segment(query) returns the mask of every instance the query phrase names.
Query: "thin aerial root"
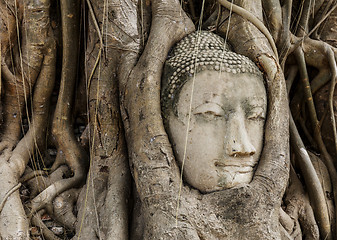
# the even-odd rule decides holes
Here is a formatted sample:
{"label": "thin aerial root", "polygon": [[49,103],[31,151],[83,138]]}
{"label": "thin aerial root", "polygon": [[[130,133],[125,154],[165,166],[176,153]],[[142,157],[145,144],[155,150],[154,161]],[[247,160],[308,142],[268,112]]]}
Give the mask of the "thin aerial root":
{"label": "thin aerial root", "polygon": [[307,37],[308,37],[314,32],[317,30],[318,30],[318,28],[332,13],[335,9],[336,9],[337,5],[336,3],[329,11],[328,13],[324,15],[324,16],[315,26],[306,36]]}
{"label": "thin aerial root", "polygon": [[316,128],[318,122],[317,117],[317,116],[313,100],[313,98],[309,81],[309,78],[307,70],[304,56],[303,49],[299,47],[295,51],[295,55],[298,62],[302,81],[303,89],[304,94],[306,98],[305,100],[307,104],[309,112],[310,119],[313,127]]}
{"label": "thin aerial root", "polygon": [[102,35],[100,30],[99,27],[94,11],[91,4],[90,0],[88,0],[86,1],[89,9],[90,15],[94,24],[96,31],[99,37],[100,42],[100,46],[98,54],[96,58],[96,63],[95,61],[94,67],[93,67],[89,77],[87,87],[88,91],[89,91],[91,83],[91,80],[97,67],[100,60],[102,51],[104,46],[103,41]]}
{"label": "thin aerial root", "polygon": [[292,0],[285,0],[282,7],[282,13],[283,20],[282,18],[283,27],[282,25],[283,36],[285,40],[289,40],[290,38],[290,30],[291,20],[292,4]]}
{"label": "thin aerial root", "polygon": [[[313,26],[315,26],[313,36],[314,39],[319,39],[320,37],[318,31],[319,30],[317,26],[316,28],[317,23],[321,22],[321,23],[329,16],[328,11],[331,10],[331,6],[335,0],[325,0],[327,1],[323,1],[321,7],[320,5],[320,10],[315,13],[314,22],[313,21]],[[324,19],[323,21],[321,20]],[[336,5],[335,3],[334,5]]]}
{"label": "thin aerial root", "polygon": [[304,35],[302,38],[292,45],[292,50],[297,49],[301,44],[303,42],[314,32],[318,29],[318,28],[326,19],[335,9],[337,7],[337,3],[334,7],[332,7],[328,13],[328,14],[325,15],[317,24],[309,33]]}
{"label": "thin aerial root", "polygon": [[9,196],[21,187],[21,183],[19,183],[11,189],[4,197],[4,198],[0,204],[0,214]]}
{"label": "thin aerial root", "polygon": [[320,230],[323,235],[330,235],[327,239],[331,239],[331,228],[328,211],[327,205],[325,200],[324,193],[323,189],[313,165],[305,148],[297,129],[291,114],[290,115],[290,128],[291,144],[296,155],[296,161],[303,174],[304,180],[308,190],[309,196],[313,206],[313,210]]}
{"label": "thin aerial root", "polygon": [[263,33],[268,40],[273,51],[275,55],[277,62],[279,61],[278,53],[277,48],[275,44],[274,40],[269,31],[263,23],[251,13],[246,10],[245,9],[238,6],[225,0],[218,0],[220,4],[221,4],[228,9],[232,9],[233,12],[248,20],[249,21],[257,28]]}
{"label": "thin aerial root", "polygon": [[332,75],[331,77],[331,81],[329,95],[329,104],[330,118],[332,125],[333,134],[335,146],[335,150],[337,153],[337,134],[335,117],[334,112],[334,107],[333,100],[335,89],[337,73],[337,69],[336,62],[335,58],[334,53],[330,47],[329,46],[325,46],[327,47],[327,53],[330,67]]}
{"label": "thin aerial root", "polygon": [[296,32],[296,35],[301,37],[305,35],[307,33],[308,27],[309,18],[311,9],[312,9],[311,4],[312,6],[312,1],[304,1],[303,8],[301,12],[300,19],[298,24],[298,28]]}
{"label": "thin aerial root", "polygon": [[275,42],[278,42],[279,40],[280,35],[282,27],[282,9],[279,0],[262,0],[261,3],[262,1],[263,10],[265,11],[266,21],[267,22],[269,23],[268,26]]}
{"label": "thin aerial root", "polygon": [[[48,229],[46,225],[44,223],[39,216],[40,214],[39,212],[32,217],[32,221],[33,225],[38,226],[40,229],[43,236],[46,240],[61,240],[61,238],[57,237],[52,231]],[[42,210],[41,212],[43,212]]]}
{"label": "thin aerial root", "polygon": [[290,33],[291,35],[290,28],[291,19],[292,5],[292,0],[285,0],[282,7],[282,26],[280,35],[280,39],[277,44],[279,44],[277,46],[279,50],[280,56],[280,63],[283,70],[284,70],[285,63],[289,54],[289,51],[291,47],[290,38]]}
{"label": "thin aerial root", "polygon": [[[332,158],[330,154],[329,154],[323,141],[320,129],[319,121],[318,121],[311,90],[307,69],[304,54],[302,48],[298,47],[295,51],[295,56],[298,62],[302,81],[304,95],[306,99],[305,99],[308,107],[311,124],[313,126],[314,138],[323,157],[324,162],[328,169],[332,184],[333,188],[333,194],[335,199],[337,199],[337,172]],[[335,201],[335,208],[337,209],[337,201]],[[337,224],[334,228],[337,229]],[[331,234],[330,232],[325,234]],[[337,210],[336,214],[337,217]],[[316,216],[316,211],[315,214]]]}
{"label": "thin aerial root", "polygon": [[202,27],[204,29],[212,30],[212,28],[217,27],[219,19],[219,9],[221,9],[221,5],[219,4],[218,3],[216,8],[213,12],[203,24]]}

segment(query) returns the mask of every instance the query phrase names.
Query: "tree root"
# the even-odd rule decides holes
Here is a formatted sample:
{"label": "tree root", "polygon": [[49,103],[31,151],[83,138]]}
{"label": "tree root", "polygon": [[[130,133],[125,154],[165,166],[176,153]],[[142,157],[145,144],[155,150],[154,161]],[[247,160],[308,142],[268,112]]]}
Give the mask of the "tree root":
{"label": "tree root", "polygon": [[[301,183],[297,177],[293,169],[292,168],[290,175],[290,185],[287,190],[285,196],[285,211],[292,220],[294,222],[293,227],[289,232],[293,239],[302,239],[302,233],[308,239],[320,239],[320,233],[318,229],[314,215],[309,201],[306,195]],[[325,235],[321,233],[322,239],[329,239],[328,235]],[[329,234],[331,237],[331,232]]]}
{"label": "tree root", "polygon": [[68,229],[72,231],[76,230],[75,229],[75,224],[77,220],[77,219],[73,213],[74,206],[77,200],[79,194],[79,190],[77,189],[71,189],[69,190],[64,192],[55,198],[53,202],[53,219],[60,223]]}
{"label": "tree root", "polygon": [[[315,141],[316,141],[320,151],[322,153],[323,157],[325,163],[328,168],[331,180],[333,187],[334,198],[337,198],[337,172],[333,160],[327,150],[322,138],[315,108],[310,87],[308,75],[305,60],[304,54],[302,48],[298,48],[295,52],[295,55],[299,64],[301,77],[302,81],[303,90],[306,100],[307,105],[309,110],[309,115],[311,123],[313,128],[314,136]],[[328,235],[326,236],[331,236],[331,233],[327,232],[323,232]],[[335,202],[335,206],[337,209],[337,202]],[[334,229],[337,229],[336,225]]]}
{"label": "tree root", "polygon": [[276,46],[273,38],[266,26],[255,16],[254,15],[243,8],[227,1],[228,0],[219,0],[220,5],[221,4],[229,10],[231,10],[235,13],[246,19],[262,32],[268,40],[271,47],[276,58],[277,62],[279,62],[277,47]]}
{"label": "tree root", "polygon": [[[103,18],[98,19],[96,9],[101,10],[94,1],[86,0],[92,21],[88,24],[98,33],[98,38],[84,34],[89,39],[93,37],[98,54],[89,74],[86,94],[90,95],[87,140],[90,150],[90,171],[87,175],[88,154],[77,141],[73,131],[73,101],[78,69],[79,35],[79,5],[77,0],[61,0],[63,45],[61,83],[53,122],[52,131],[57,149],[57,156],[48,177],[32,163],[33,169],[27,166],[29,161],[45,142],[48,114],[48,104],[55,74],[55,45],[49,41],[49,0],[39,1],[0,1],[0,28],[9,30],[0,32],[0,92],[3,96],[3,131],[0,144],[0,180],[2,184],[0,192],[0,238],[27,239],[29,224],[17,190],[22,182],[27,182],[31,193],[31,221],[39,226],[47,239],[60,240],[41,222],[41,214],[45,212],[71,229],[80,237],[83,218],[93,218],[88,223],[95,223],[81,236],[89,238],[113,237],[128,238],[128,220],[126,216],[116,218],[107,215],[126,213],[128,203],[124,201],[128,195],[124,180],[128,181],[128,169],[125,164],[125,152],[123,126],[115,120],[120,118],[118,108],[120,104],[128,145],[131,170],[142,207],[145,233],[143,239],[172,239],[172,234],[179,238],[208,239],[208,235],[195,231],[199,226],[187,223],[184,210],[188,201],[179,205],[191,196],[199,202],[204,196],[182,184],[169,141],[162,125],[159,101],[161,70],[170,48],[174,43],[193,30],[192,23],[180,8],[179,0],[157,0],[141,1],[140,11],[133,0],[113,5],[104,1]],[[296,37],[290,33],[292,0],[269,0],[251,1],[237,0],[235,5],[225,0],[219,0],[223,5],[237,13],[231,15],[232,29],[219,26],[220,35],[227,32],[236,52],[249,56],[266,74],[266,83],[269,94],[264,150],[252,183],[244,187],[207,195],[216,204],[231,203],[234,210],[238,203],[229,197],[242,195],[251,203],[259,207],[268,206],[266,219],[271,222],[277,217],[281,198],[284,192],[289,173],[287,91],[282,74],[286,63],[291,63],[292,52],[297,58],[299,69],[291,71],[288,78],[294,80],[299,70],[303,83],[304,91],[298,90],[293,102],[298,108],[298,118],[309,141],[320,150],[328,167],[334,188],[335,205],[337,209],[337,175],[333,160],[324,146],[320,129],[324,118],[318,120],[312,98],[313,94],[331,79],[329,95],[329,112],[332,122],[335,147],[337,153],[337,135],[333,104],[337,72],[336,60],[337,49],[309,38],[312,31],[318,36],[317,29],[336,7],[331,0],[325,1],[325,8],[316,20],[309,21],[315,1],[304,1]],[[326,197],[324,191],[298,133],[295,123],[291,119],[290,128],[293,147],[298,157],[296,164],[302,171],[321,234],[331,240],[331,229]],[[292,192],[293,199],[288,199],[288,208],[281,212],[285,237],[301,237],[301,228],[306,235],[317,240],[317,227],[303,188]],[[83,186],[80,198],[92,187],[92,198],[88,202],[79,200],[78,205],[81,210],[76,218],[72,210],[79,189],[74,189],[84,183],[87,176],[87,189]],[[151,17],[148,12],[144,14],[144,7],[152,10],[152,23],[150,35],[143,53],[139,58],[146,29]],[[319,72],[313,81],[309,82],[306,64],[318,68]],[[187,0],[193,18],[197,18],[195,0]],[[313,139],[305,121],[308,111],[314,135]],[[117,20],[121,11],[130,21],[123,19],[126,24],[121,26]],[[118,95],[101,89],[100,84],[114,92],[120,90],[120,103],[116,100]],[[28,117],[29,131],[22,129],[22,118]],[[266,19],[270,22],[271,33],[260,21]],[[224,208],[227,212],[218,216],[227,217],[234,212]],[[209,21],[214,22],[217,15],[215,10]],[[72,175],[62,174],[68,166]],[[122,63],[112,70],[110,65],[117,66],[116,59]],[[86,212],[87,205],[93,210],[93,214]],[[109,206],[109,199],[113,199],[115,206]],[[309,22],[317,25],[310,31]],[[307,101],[308,109],[303,103],[303,95]],[[180,195],[178,178],[183,188]],[[262,3],[267,15],[263,18]],[[119,77],[119,89],[114,85]],[[278,61],[278,53],[281,58],[281,67]],[[101,219],[109,226],[102,226]],[[105,21],[111,21],[113,26],[108,25]],[[103,207],[109,207],[105,213]],[[141,24],[136,20],[141,17]],[[109,82],[113,76],[114,83]],[[22,132],[25,136],[20,140]],[[117,103],[112,107],[108,104]],[[87,232],[94,235],[86,236]],[[300,224],[307,221],[307,225]]]}
{"label": "tree root", "polygon": [[[45,65],[42,69],[36,84],[35,94],[33,101],[33,109],[35,113],[29,130],[25,136],[17,145],[11,154],[11,156],[7,161],[1,163],[6,166],[8,167],[2,166],[8,169],[5,175],[1,176],[7,178],[12,178],[15,183],[23,173],[33,151],[41,145],[44,139],[43,135],[44,135],[47,125],[48,105],[49,98],[53,87],[55,63],[55,52],[51,51],[51,55],[49,59],[47,55],[44,61]],[[10,235],[18,231],[27,234],[28,230],[28,223],[23,223],[19,221],[11,226]],[[22,209],[22,205],[18,192],[15,198],[15,202],[11,202],[11,204],[19,209]],[[21,212],[17,218],[26,221],[24,211],[20,210]],[[6,220],[3,214],[1,221],[6,221]],[[13,209],[8,209],[8,211],[13,211]],[[16,227],[17,223],[20,227]],[[12,224],[11,222],[6,224]],[[25,228],[23,230],[21,226]],[[3,235],[5,238],[7,235]]]}
{"label": "tree root", "polygon": [[32,224],[39,227],[41,231],[41,232],[46,240],[60,240],[62,239],[58,237],[50,230],[49,230],[41,219],[41,215],[45,212],[43,210],[33,216],[32,219]]}
{"label": "tree root", "polygon": [[67,190],[80,185],[83,181],[85,177],[85,165],[87,157],[86,155],[77,141],[72,130],[71,104],[73,98],[77,72],[77,57],[74,58],[74,51],[76,57],[78,52],[78,39],[79,21],[78,17],[79,5],[77,1],[69,1],[61,0],[63,45],[63,64],[60,91],[54,117],[52,130],[56,140],[58,149],[60,152],[64,153],[66,162],[71,169],[74,175],[68,179],[63,179],[56,182],[49,186],[31,201],[31,215],[43,208],[52,209],[52,202],[56,196]]}
{"label": "tree root", "polygon": [[19,181],[21,182],[25,182],[30,180],[36,177],[41,176],[45,176],[46,174],[46,172],[42,170],[37,170],[35,171],[34,171],[24,175],[24,176],[21,177]]}
{"label": "tree root", "polygon": [[65,165],[63,165],[48,175],[47,177],[43,176],[38,176],[35,178],[28,180],[27,184],[30,190],[30,197],[33,198],[35,197],[44,190],[44,189],[53,184],[53,183],[62,179],[66,176],[70,176],[70,172],[68,167]]}
{"label": "tree root", "polygon": [[[162,233],[175,229],[175,213],[176,209],[170,209],[167,213],[156,211],[162,201],[167,201],[168,197],[176,196],[179,183],[179,175],[177,167],[173,160],[173,153],[161,119],[160,100],[160,84],[163,65],[169,50],[172,45],[194,29],[192,22],[185,14],[182,10],[178,1],[172,0],[152,0],[152,24],[150,34],[146,46],[142,55],[128,78],[121,78],[119,87],[123,94],[121,100],[122,117],[125,129],[130,161],[132,162],[132,169],[138,192],[146,210],[144,239],[157,239],[169,236]],[[162,217],[171,219],[165,224],[161,224],[163,219]],[[159,36],[158,32],[166,32],[165,36]],[[129,61],[124,57],[123,62]],[[154,137],[155,141],[149,141]],[[128,116],[128,112],[133,114]],[[142,103],[141,107],[138,103]]]}
{"label": "tree root", "polygon": [[[27,33],[22,36],[22,55],[20,55],[20,63],[12,61],[11,67],[16,73],[15,75],[9,70],[6,59],[2,59],[1,67],[5,81],[4,112],[4,134],[2,138],[2,147],[3,153],[0,164],[0,176],[3,184],[0,193],[1,197],[6,193],[13,183],[17,184],[20,177],[23,173],[32,153],[42,145],[47,124],[49,101],[53,87],[55,74],[55,45],[52,39],[48,37],[49,25],[49,1],[41,2],[27,2],[24,6],[26,13],[23,19],[23,30]],[[13,192],[7,200],[1,213],[0,224],[0,231],[3,238],[24,239],[28,239],[28,222],[18,192]],[[30,101],[32,108],[33,116],[27,134],[19,141],[21,129],[20,125],[23,113],[22,111],[24,106],[34,87],[34,96]]]}
{"label": "tree root", "polygon": [[291,143],[294,151],[296,155],[296,162],[301,171],[306,184],[310,199],[312,203],[314,213],[322,236],[327,237],[326,239],[332,239],[331,232],[331,228],[328,210],[324,195],[324,192],[321,185],[316,172],[307,152],[301,139],[299,135],[295,124],[291,116],[290,119],[290,127]]}
{"label": "tree root", "polygon": [[1,212],[5,204],[7,199],[10,195],[21,187],[21,183],[19,183],[15,186],[7,193],[6,194],[0,204],[0,215],[1,213]]}
{"label": "tree root", "polygon": [[[335,89],[336,82],[337,78],[337,71],[336,58],[335,58],[333,50],[329,47],[327,46],[327,56],[331,72],[331,78],[330,85],[329,98],[328,103],[329,101],[329,107],[330,117],[332,128],[333,135],[335,146],[335,150],[337,153],[337,135],[336,122],[334,112],[333,100]],[[337,164],[336,160],[335,162],[334,161],[335,165]]]}

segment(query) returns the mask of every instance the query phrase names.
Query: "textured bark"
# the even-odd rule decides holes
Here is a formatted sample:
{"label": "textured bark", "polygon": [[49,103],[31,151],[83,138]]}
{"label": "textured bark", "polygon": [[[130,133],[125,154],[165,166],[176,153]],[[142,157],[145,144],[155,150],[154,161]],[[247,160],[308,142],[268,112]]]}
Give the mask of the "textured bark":
{"label": "textured bark", "polygon": [[[127,29],[133,24],[120,25],[115,22],[129,23],[124,18],[133,19],[136,15],[134,2],[128,1],[120,3],[113,1],[104,7],[105,1],[97,1],[92,3],[92,11],[87,14],[95,14],[89,16],[89,29],[86,48],[85,74],[89,101],[88,131],[90,159],[90,167],[86,185],[82,189],[78,203],[80,210],[78,215],[77,234],[74,238],[89,239],[128,239],[129,231],[130,194],[131,186],[124,133],[119,110],[117,71],[120,56],[123,52],[123,43],[133,38],[131,29]],[[123,15],[120,10],[128,4],[133,7]],[[110,35],[111,31],[117,35]],[[87,211],[88,207],[93,211]]]}
{"label": "textured bark", "polygon": [[[208,239],[314,239],[335,237],[335,214],[332,196],[337,194],[335,162],[329,155],[336,156],[335,115],[331,110],[334,86],[336,74],[336,9],[329,14],[336,0],[299,1],[255,0],[218,1],[227,3],[226,8],[214,1],[206,2],[190,0],[181,3],[175,0],[115,0],[57,1],[39,0],[17,1],[0,0],[1,96],[0,189],[0,239],[23,239],[44,237],[48,239]],[[265,126],[264,148],[252,182],[235,188],[204,194],[188,185],[182,177],[163,125],[160,106],[160,89],[162,68],[172,46],[200,24],[225,38],[235,52],[246,55],[256,63],[264,74],[268,97],[268,114]],[[291,102],[296,138],[292,138],[293,152],[301,151],[289,162],[288,95]],[[305,146],[322,154],[320,158],[306,151]],[[230,1],[240,8],[231,13]],[[311,97],[316,93],[315,103]],[[288,93],[285,84],[287,77]]]}
{"label": "textured bark", "polygon": [[[131,170],[135,183],[136,188],[142,205],[144,225],[143,239],[180,239],[188,236],[181,235],[175,225],[176,195],[178,191],[179,174],[161,117],[160,102],[160,84],[162,68],[168,52],[173,43],[179,40],[185,35],[193,30],[193,25],[181,9],[177,1],[152,1],[152,22],[150,34],[145,48],[139,60],[127,79],[121,78],[120,87],[122,94],[121,102],[122,114],[128,145],[129,156],[131,164]],[[128,56],[125,56],[122,63],[129,61]],[[165,32],[166,36],[158,35],[159,32]],[[124,68],[123,72],[128,72]]]}
{"label": "textured bark", "polygon": [[[20,55],[21,62],[11,63],[11,69],[14,69],[12,73],[6,62],[10,54],[6,48],[2,52],[7,53],[2,60],[1,66],[1,70],[5,72],[4,79],[5,92],[3,113],[4,115],[3,133],[1,141],[1,149],[2,151],[0,169],[0,177],[3,184],[0,193],[0,199],[4,199],[7,193],[17,185],[20,177],[24,172],[26,166],[30,158],[30,154],[37,148],[43,145],[47,125],[49,106],[49,99],[54,85],[55,69],[55,47],[54,40],[50,37],[49,14],[49,2],[37,2],[27,1],[22,5],[18,5],[25,10],[27,14],[23,18],[23,29],[26,33],[22,38],[22,51]],[[28,238],[28,221],[21,201],[19,192],[17,190],[8,196],[1,212],[0,229],[1,236],[6,239],[24,239]],[[34,115],[31,120],[30,127],[26,135],[19,142],[20,130],[20,123],[24,104],[33,90],[34,84],[37,95],[32,98],[31,102]],[[15,26],[13,22],[14,18],[7,18],[6,26],[10,28],[8,34],[13,34]],[[5,48],[8,39],[11,43],[12,37],[2,35],[1,44],[4,40]],[[11,7],[18,8],[17,4],[11,5]],[[6,15],[11,14],[7,11]]]}

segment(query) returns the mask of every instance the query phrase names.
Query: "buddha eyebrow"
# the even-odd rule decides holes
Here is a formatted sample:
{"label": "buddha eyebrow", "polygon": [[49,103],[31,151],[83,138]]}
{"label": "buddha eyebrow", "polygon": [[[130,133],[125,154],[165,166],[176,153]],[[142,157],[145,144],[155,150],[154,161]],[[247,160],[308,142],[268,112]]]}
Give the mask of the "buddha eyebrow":
{"label": "buddha eyebrow", "polygon": [[204,103],[197,105],[199,106],[194,107],[194,109],[192,110],[194,110],[203,105],[210,104],[214,104],[218,106],[224,111],[225,111],[225,108],[221,105],[219,103],[207,100],[204,100]]}
{"label": "buddha eyebrow", "polygon": [[242,101],[242,104],[247,105],[252,105],[251,102],[253,102],[253,104],[262,105],[264,105],[266,101],[265,100],[263,97],[249,97]]}

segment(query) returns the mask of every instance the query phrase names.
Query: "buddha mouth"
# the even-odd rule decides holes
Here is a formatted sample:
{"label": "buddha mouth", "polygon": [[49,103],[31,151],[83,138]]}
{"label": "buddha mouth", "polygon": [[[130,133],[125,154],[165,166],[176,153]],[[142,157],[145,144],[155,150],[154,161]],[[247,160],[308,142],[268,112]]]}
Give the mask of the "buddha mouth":
{"label": "buddha mouth", "polygon": [[236,171],[241,172],[248,172],[252,171],[255,166],[256,166],[257,162],[253,161],[253,159],[241,160],[234,160],[236,161],[230,160],[218,160],[218,159],[214,161],[214,166],[217,167],[222,168],[226,168],[226,170]]}

